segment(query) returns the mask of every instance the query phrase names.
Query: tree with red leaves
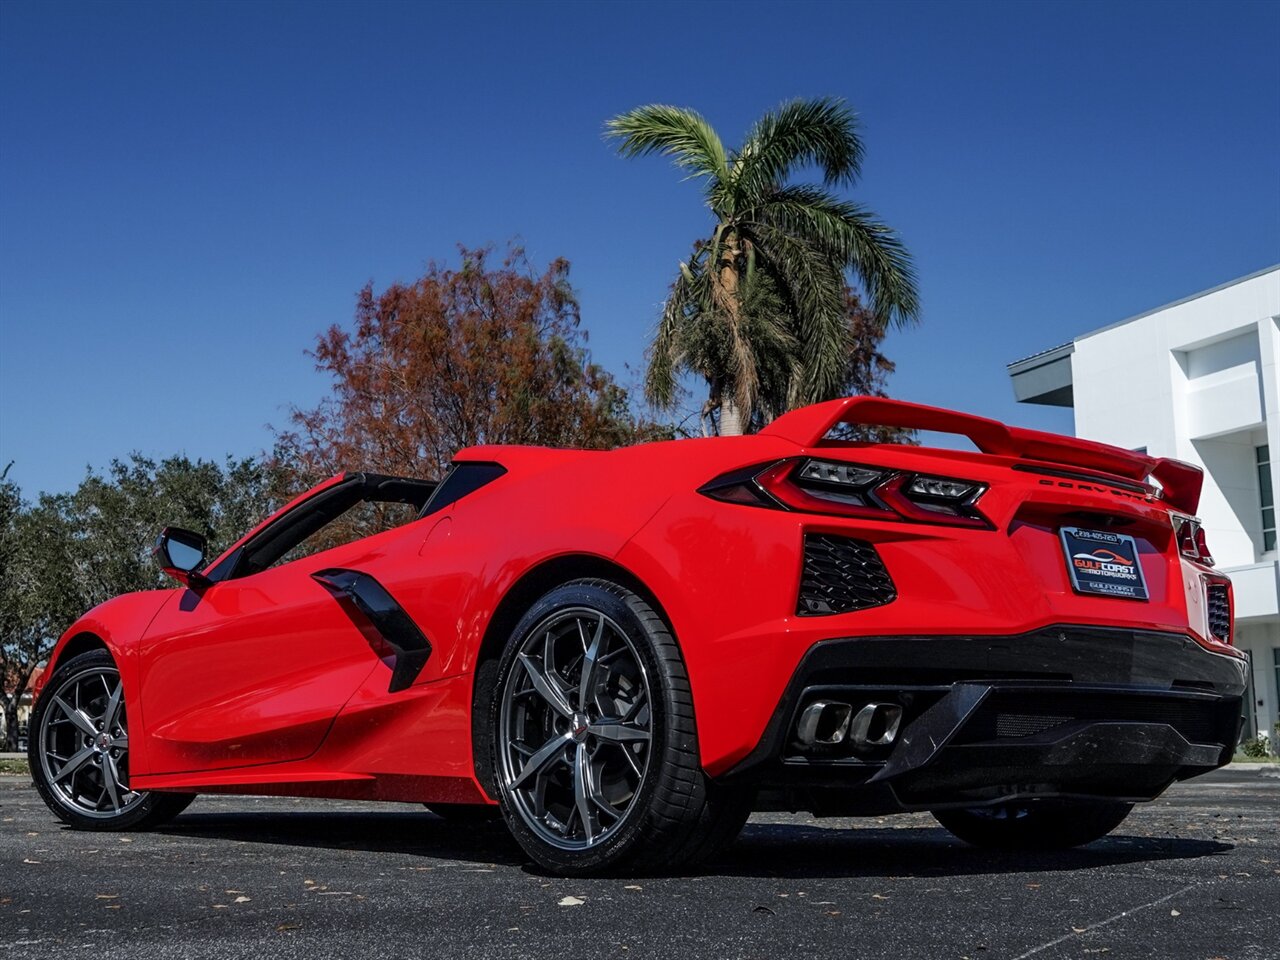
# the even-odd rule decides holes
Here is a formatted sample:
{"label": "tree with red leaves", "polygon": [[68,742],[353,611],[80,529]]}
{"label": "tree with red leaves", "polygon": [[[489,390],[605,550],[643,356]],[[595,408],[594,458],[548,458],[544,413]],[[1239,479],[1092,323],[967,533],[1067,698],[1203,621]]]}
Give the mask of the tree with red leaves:
{"label": "tree with red leaves", "polygon": [[346,469],[431,477],[440,476],[456,450],[476,444],[501,443],[607,448],[657,437],[660,430],[630,415],[627,392],[587,356],[577,300],[569,281],[569,263],[559,258],[539,275],[519,247],[510,247],[500,265],[494,265],[491,249],[462,249],[459,270],[432,262],[423,277],[409,284],[394,284],[378,295],[369,284],[358,294],[354,330],[335,325],[319,337],[312,352],[318,369],[333,377],[333,393],[312,410],[292,410],[292,428],[277,436],[277,457],[310,480]]}

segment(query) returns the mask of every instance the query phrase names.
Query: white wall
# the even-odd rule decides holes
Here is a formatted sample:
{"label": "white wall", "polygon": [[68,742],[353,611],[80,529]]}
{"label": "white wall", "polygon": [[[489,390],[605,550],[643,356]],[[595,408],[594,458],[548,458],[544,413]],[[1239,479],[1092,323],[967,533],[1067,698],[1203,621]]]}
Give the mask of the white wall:
{"label": "white wall", "polygon": [[1276,382],[1280,364],[1280,268],[1077,339],[1071,359],[1077,435],[1133,449],[1145,447],[1151,455],[1175,457],[1199,465],[1207,472],[1200,510],[1211,549],[1222,567],[1246,566],[1263,559],[1254,448],[1265,441],[1271,443],[1273,488],[1280,491],[1280,392]]}

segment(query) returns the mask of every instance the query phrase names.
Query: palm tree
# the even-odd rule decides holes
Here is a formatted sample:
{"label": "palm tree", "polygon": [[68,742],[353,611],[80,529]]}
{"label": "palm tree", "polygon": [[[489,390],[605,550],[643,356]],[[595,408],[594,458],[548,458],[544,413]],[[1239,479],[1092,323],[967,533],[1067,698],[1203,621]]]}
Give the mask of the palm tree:
{"label": "palm tree", "polygon": [[[644,106],[609,120],[605,131],[626,158],[660,152],[702,183],[704,199],[715,220],[710,236],[696,241],[691,258],[681,263],[651,346],[645,393],[656,406],[670,409],[676,403],[678,374],[691,371],[705,379],[709,389],[702,416],[722,434],[737,434],[797,406],[839,395],[847,374],[852,337],[847,306],[850,274],[861,283],[881,332],[890,324],[901,327],[918,319],[918,301],[911,258],[895,232],[862,206],[842,199],[832,190],[857,181],[864,153],[855,116],[840,99],[796,100],[762,116],[738,150],[729,152],[707,120],[692,110],[662,105]],[[791,183],[793,173],[812,164],[822,172],[822,186]]]}

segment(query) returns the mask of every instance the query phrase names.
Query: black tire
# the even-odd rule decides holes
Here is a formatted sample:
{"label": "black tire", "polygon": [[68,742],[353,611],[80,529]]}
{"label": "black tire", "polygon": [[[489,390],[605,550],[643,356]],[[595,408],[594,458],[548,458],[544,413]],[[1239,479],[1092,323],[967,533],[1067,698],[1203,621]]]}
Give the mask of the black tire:
{"label": "black tire", "polygon": [[[131,798],[116,812],[106,810],[91,814],[67,791],[76,791],[75,785],[65,789],[54,782],[56,759],[49,756],[49,733],[45,722],[54,720],[55,699],[68,683],[80,680],[91,682],[94,677],[103,678],[103,695],[107,694],[106,685],[112,676],[118,678],[118,671],[111,655],[106,650],[94,650],[74,657],[59,666],[49,680],[36,705],[31,719],[28,749],[29,764],[34,783],[42,799],[57,817],[75,829],[98,831],[142,830],[164,823],[181,813],[195,798],[194,793],[128,792],[127,777],[115,785],[124,788],[124,797]],[[112,752],[114,769],[125,770],[128,750]],[[122,729],[127,704],[123,704],[120,714]],[[72,730],[69,735],[78,742],[82,735]],[[89,776],[93,770],[86,762],[84,776]]]}
{"label": "black tire", "polygon": [[[672,870],[711,857],[733,840],[750,814],[751,794],[725,788],[711,781],[701,767],[690,684],[678,646],[667,625],[646,601],[625,587],[602,579],[582,579],[558,586],[539,599],[517,623],[499,663],[487,712],[491,767],[504,818],[515,839],[532,859],[547,870],[563,875],[580,876]],[[536,823],[527,801],[514,796],[508,773],[512,748],[504,729],[503,700],[515,691],[513,674],[524,675],[517,656],[545,626],[561,616],[584,616],[579,611],[601,616],[601,627],[607,621],[642,669],[647,691],[645,765],[627,800],[624,814],[594,841],[588,835],[585,848],[566,849],[544,838],[545,822]]]}
{"label": "black tire", "polygon": [[428,803],[424,805],[430,812],[443,819],[452,823],[463,824],[478,824],[494,822],[500,819],[501,815],[500,809],[494,805],[451,803]]}
{"label": "black tire", "polygon": [[1132,804],[1100,801],[1033,800],[990,807],[933,811],[934,818],[958,839],[977,847],[1012,850],[1062,850],[1087,844],[1103,837],[1120,825],[1132,810]]}

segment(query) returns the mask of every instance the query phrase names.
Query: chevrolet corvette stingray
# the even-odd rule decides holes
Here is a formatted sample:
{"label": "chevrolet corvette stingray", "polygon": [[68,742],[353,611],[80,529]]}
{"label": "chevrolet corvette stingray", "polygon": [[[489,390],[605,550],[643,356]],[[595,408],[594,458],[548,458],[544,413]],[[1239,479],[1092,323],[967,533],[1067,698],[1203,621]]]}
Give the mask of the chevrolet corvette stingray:
{"label": "chevrolet corvette stingray", "polygon": [[[1232,645],[1232,583],[1215,570],[1196,513],[1203,475],[1181,462],[884,398],[850,397],[786,413],[756,435],[657,442],[607,452],[490,445],[461,450],[441,481],[345,472],[297,498],[212,559],[200,534],[170,527],[160,534],[154,554],[177,588],[123,595],[88,612],[57,642],[36,701],[29,751],[35,783],[53,813],[77,829],[153,827],[175,816],[199,793],[264,794],[422,803],[445,818],[501,817],[528,855],[547,869],[568,874],[671,869],[711,856],[734,839],[752,810],[796,810],[837,817],[928,810],[957,837],[979,846],[1059,848],[1095,841],[1119,825],[1134,804],[1229,761],[1239,731],[1246,660]],[[346,543],[332,537],[335,522],[361,504],[405,504],[408,522]],[[849,427],[872,424],[954,434],[968,449],[851,441]]]}

